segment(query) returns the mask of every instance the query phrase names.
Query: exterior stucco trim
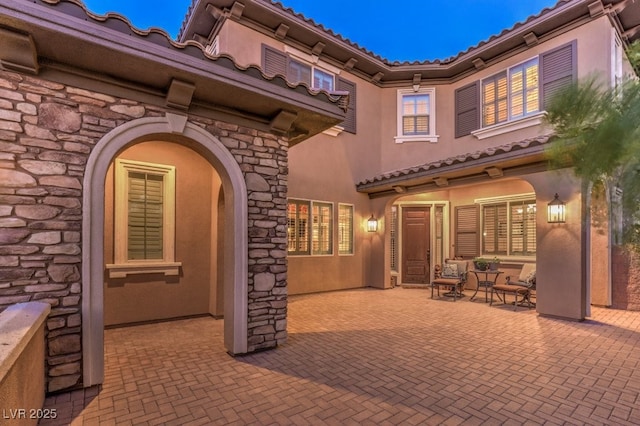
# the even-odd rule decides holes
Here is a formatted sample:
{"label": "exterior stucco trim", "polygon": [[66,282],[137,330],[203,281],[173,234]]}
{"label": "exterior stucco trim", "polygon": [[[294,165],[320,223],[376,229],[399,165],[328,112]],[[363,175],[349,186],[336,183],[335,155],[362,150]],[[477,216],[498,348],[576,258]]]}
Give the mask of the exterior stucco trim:
{"label": "exterior stucco trim", "polygon": [[[133,142],[154,136],[163,135],[174,141],[176,133],[174,113],[165,117],[140,118],[127,123],[111,131],[100,140],[89,157],[83,184],[83,209],[82,292],[83,386],[88,387],[102,382],[104,378],[104,341],[103,336],[104,324],[103,293],[104,271],[104,211],[105,179],[108,167],[119,151]],[[214,166],[222,178],[223,191],[230,196],[224,212],[229,224],[225,231],[225,290],[225,323],[224,344],[231,354],[247,353],[248,271],[248,209],[246,185],[243,174],[234,158],[219,140],[205,130],[187,121],[179,134]]]}

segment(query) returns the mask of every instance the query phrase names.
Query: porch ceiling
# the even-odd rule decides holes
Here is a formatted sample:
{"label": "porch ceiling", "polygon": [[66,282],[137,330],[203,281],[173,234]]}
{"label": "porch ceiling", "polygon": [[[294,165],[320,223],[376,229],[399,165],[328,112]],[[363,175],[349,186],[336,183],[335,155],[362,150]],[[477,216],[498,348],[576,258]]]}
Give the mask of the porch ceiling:
{"label": "porch ceiling", "polygon": [[413,193],[439,189],[486,181],[503,177],[515,177],[548,169],[548,161],[545,155],[545,148],[550,139],[549,135],[491,148],[478,152],[460,155],[453,157],[404,169],[388,172],[360,182],[356,186],[358,192],[367,193],[370,198],[376,198],[406,193]]}

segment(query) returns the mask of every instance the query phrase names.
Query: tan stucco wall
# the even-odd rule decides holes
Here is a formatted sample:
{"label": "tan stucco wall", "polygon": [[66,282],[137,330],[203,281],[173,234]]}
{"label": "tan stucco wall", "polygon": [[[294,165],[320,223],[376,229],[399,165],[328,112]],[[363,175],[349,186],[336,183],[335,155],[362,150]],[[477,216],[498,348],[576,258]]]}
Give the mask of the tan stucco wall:
{"label": "tan stucco wall", "polygon": [[[611,23],[605,15],[598,19],[554,35],[552,39],[540,39],[538,44],[512,56],[496,58],[485,67],[456,80],[432,82],[422,80],[421,87],[435,87],[436,107],[436,132],[439,136],[438,143],[416,142],[396,143],[394,139],[397,133],[397,89],[408,89],[411,85],[381,88],[341,70],[341,75],[357,83],[357,135],[344,133],[335,138],[324,135],[318,135],[290,149],[289,197],[324,201],[354,203],[356,213],[356,255],[349,259],[335,255],[328,257],[289,257],[289,290],[291,294],[364,285],[387,288],[389,280],[389,263],[385,248],[388,243],[388,233],[385,229],[385,214],[390,198],[370,200],[355,193],[355,183],[380,174],[462,154],[477,152],[496,146],[513,143],[549,133],[550,129],[540,126],[534,126],[482,139],[471,135],[455,139],[454,95],[456,89],[504,70],[554,48],[577,40],[577,62],[578,78],[597,73],[608,78],[611,64],[608,59],[611,49]],[[283,42],[228,20],[220,36],[221,51],[229,52],[243,65],[261,63],[261,43],[284,51]],[[534,191],[523,181],[500,180],[489,184],[451,190],[449,195],[451,215],[456,205],[471,204],[475,198]],[[558,188],[557,182],[537,182],[545,190],[538,198],[541,222],[546,205]],[[380,219],[380,231],[374,235],[362,231],[362,222],[372,213]],[[583,264],[581,259],[568,260],[574,266]],[[517,265],[507,272],[518,273]],[[579,257],[581,248],[579,243],[576,247]],[[539,225],[547,228],[546,219]],[[566,191],[574,191],[570,185]],[[557,311],[551,307],[550,314]]]}
{"label": "tan stucco wall", "polygon": [[457,81],[444,84],[432,84],[423,81],[421,87],[436,87],[436,129],[439,139],[437,143],[419,142],[395,143],[393,139],[397,132],[396,116],[398,88],[389,88],[381,89],[380,115],[382,124],[378,139],[380,146],[381,171],[395,170],[426,163],[434,160],[452,157],[458,154],[471,153],[491,147],[535,137],[549,132],[544,127],[536,126],[480,140],[471,135],[455,139],[454,94],[457,89],[530,59],[542,53],[577,39],[577,60],[578,78],[584,77],[596,72],[608,77],[610,67],[609,54],[611,47],[611,26],[606,16],[597,20],[569,31],[551,40],[542,42],[523,52],[508,58],[489,63],[487,67]]}
{"label": "tan stucco wall", "polygon": [[[44,412],[38,411],[42,408],[45,397],[45,339],[44,335],[45,321],[50,311],[50,306],[42,302],[31,302],[12,306],[0,314],[0,332],[3,336],[3,346],[0,351],[0,425],[36,425],[39,419],[44,417]],[[51,419],[56,414],[47,409],[47,418]]]}
{"label": "tan stucco wall", "polygon": [[[198,154],[183,146],[167,142],[145,142],[133,146],[124,151],[118,158],[172,165],[176,166],[176,261],[182,262],[180,277],[167,277],[157,274],[132,275],[124,279],[106,279],[104,295],[104,309],[105,325],[111,325],[210,313],[218,307],[217,292],[210,289],[216,289],[217,269],[216,255],[217,247],[217,203],[221,180],[209,163]],[[111,169],[107,175],[105,202],[105,263],[113,262],[113,174]]]}

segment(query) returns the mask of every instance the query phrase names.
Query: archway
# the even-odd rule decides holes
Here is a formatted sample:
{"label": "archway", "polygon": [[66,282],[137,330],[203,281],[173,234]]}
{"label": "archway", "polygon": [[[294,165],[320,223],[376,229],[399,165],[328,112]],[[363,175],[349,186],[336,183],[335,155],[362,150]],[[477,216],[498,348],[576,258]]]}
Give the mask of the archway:
{"label": "archway", "polygon": [[83,382],[84,387],[102,383],[104,373],[104,349],[103,332],[104,326],[103,295],[104,269],[104,189],[106,173],[111,162],[121,150],[129,145],[144,141],[159,139],[176,142],[186,146],[203,156],[219,172],[225,197],[224,248],[224,313],[225,321],[224,344],[229,353],[238,354],[247,352],[247,264],[248,231],[247,224],[247,192],[243,174],[234,158],[219,140],[205,130],[187,121],[187,117],[168,113],[165,117],[153,117],[134,120],[113,130],[103,137],[93,150],[87,163],[83,184],[83,253],[82,296]]}

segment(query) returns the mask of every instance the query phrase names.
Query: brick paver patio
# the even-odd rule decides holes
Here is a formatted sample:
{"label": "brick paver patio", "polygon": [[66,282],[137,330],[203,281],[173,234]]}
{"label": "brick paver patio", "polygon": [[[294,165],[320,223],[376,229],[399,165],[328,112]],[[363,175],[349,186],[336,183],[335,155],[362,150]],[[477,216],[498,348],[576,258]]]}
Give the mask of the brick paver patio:
{"label": "brick paver patio", "polygon": [[45,407],[57,409],[58,420],[41,424],[149,424],[202,425],[215,424],[351,425],[484,424],[591,424],[640,425],[640,313],[594,308],[590,320],[580,323],[540,317],[532,310],[501,305],[488,306],[482,298],[471,301],[430,300],[428,291],[398,288],[385,291],[368,289],[289,297],[288,344],[270,351],[233,358],[222,349],[222,321],[202,318],[106,330],[106,374],[104,386],[48,397]]}

